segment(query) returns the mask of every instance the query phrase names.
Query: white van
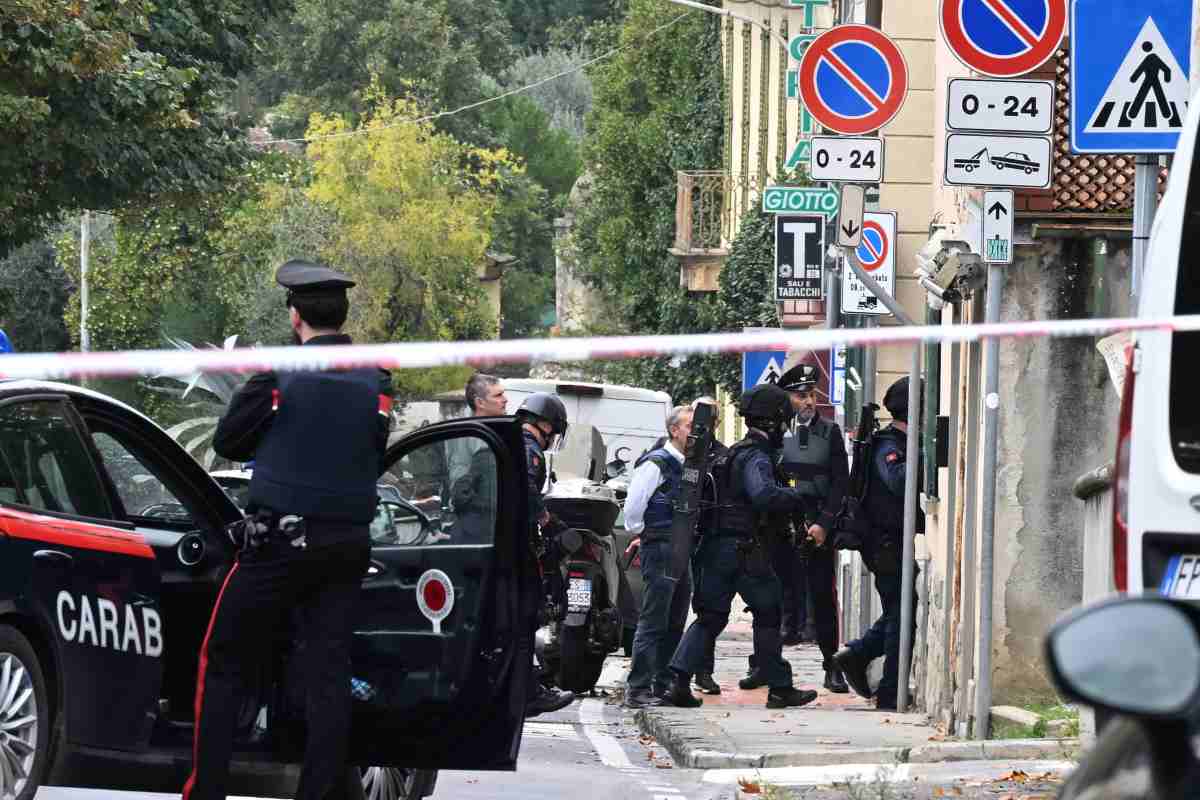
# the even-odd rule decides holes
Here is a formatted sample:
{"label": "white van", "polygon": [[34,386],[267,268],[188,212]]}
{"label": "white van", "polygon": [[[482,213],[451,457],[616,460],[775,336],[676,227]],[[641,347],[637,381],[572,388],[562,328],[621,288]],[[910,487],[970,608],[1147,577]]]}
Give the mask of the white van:
{"label": "white van", "polygon": [[599,431],[603,438],[609,461],[620,459],[631,463],[665,434],[665,424],[672,408],[671,397],[664,392],[618,385],[531,379],[504,379],[504,386],[508,401],[507,412],[513,415],[527,396],[539,392],[556,393],[565,403],[570,425],[590,425]]}
{"label": "white van", "polygon": [[[1175,333],[1157,330],[1137,333],[1126,375],[1119,425],[1113,484],[1113,552],[1116,589],[1131,593],[1158,592],[1200,600],[1200,415],[1196,407],[1195,377],[1200,366],[1200,332]],[[1153,226],[1138,309],[1141,319],[1200,314],[1200,162],[1196,161],[1197,128],[1200,124],[1200,102],[1192,102],[1176,153],[1168,187]]]}

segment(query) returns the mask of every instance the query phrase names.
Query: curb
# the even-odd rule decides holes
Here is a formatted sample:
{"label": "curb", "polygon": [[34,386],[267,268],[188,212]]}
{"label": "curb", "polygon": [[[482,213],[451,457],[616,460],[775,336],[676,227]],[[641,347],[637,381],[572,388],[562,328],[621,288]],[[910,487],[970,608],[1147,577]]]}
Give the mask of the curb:
{"label": "curb", "polygon": [[678,766],[695,769],[760,768],[795,766],[824,766],[854,764],[936,763],[940,762],[1063,759],[1079,749],[1079,739],[1031,739],[937,742],[915,747],[805,748],[783,753],[761,753],[737,752],[734,740],[719,741],[716,736],[706,738],[684,734],[690,725],[671,724],[671,718],[641,708],[635,716],[639,729],[665,747]]}

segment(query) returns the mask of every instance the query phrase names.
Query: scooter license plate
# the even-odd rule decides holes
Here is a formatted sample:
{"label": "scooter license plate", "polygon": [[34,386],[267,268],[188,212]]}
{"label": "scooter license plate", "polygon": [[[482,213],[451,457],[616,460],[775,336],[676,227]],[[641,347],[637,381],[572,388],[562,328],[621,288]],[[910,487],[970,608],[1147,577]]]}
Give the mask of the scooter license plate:
{"label": "scooter license plate", "polygon": [[1160,589],[1162,594],[1171,597],[1192,600],[1200,600],[1200,555],[1194,554],[1181,554],[1174,556],[1169,560]]}
{"label": "scooter license plate", "polygon": [[569,579],[567,591],[567,603],[569,611],[590,609],[592,598],[592,583],[590,578],[577,578],[573,577]]}

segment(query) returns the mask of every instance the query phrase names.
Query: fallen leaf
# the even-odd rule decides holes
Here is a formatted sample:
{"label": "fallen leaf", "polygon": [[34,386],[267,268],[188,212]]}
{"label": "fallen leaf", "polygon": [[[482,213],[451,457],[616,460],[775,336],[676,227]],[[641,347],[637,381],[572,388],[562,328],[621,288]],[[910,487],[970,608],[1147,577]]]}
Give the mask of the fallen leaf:
{"label": "fallen leaf", "polygon": [[847,745],[851,744],[851,740],[847,739],[817,739],[817,744],[828,745]]}
{"label": "fallen leaf", "polygon": [[776,718],[782,718],[786,715],[785,714],[780,712],[781,713],[775,713],[771,715],[771,717]]}
{"label": "fallen leaf", "polygon": [[653,745],[655,741],[654,737],[647,735],[641,735],[638,740],[642,745],[647,746]]}
{"label": "fallen leaf", "polygon": [[1012,782],[1023,783],[1029,781],[1029,775],[1023,771],[1019,770],[1015,770],[997,779],[1000,782]]}
{"label": "fallen leaf", "polygon": [[655,764],[656,768],[661,769],[672,769],[674,764],[663,762],[656,762]]}
{"label": "fallen leaf", "polygon": [[738,785],[741,791],[746,794],[757,794],[761,793],[761,786],[756,782],[750,781],[746,779],[740,778],[738,780]]}

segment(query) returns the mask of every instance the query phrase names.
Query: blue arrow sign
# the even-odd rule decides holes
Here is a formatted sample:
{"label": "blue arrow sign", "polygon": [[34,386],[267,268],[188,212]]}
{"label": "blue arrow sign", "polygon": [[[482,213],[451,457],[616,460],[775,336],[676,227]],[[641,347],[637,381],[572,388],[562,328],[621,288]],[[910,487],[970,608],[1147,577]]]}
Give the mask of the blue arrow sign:
{"label": "blue arrow sign", "polygon": [[746,391],[761,383],[776,383],[783,373],[783,368],[787,355],[786,351],[764,351],[760,352],[743,352],[743,372],[742,391]]}
{"label": "blue arrow sign", "polygon": [[1192,3],[1179,0],[1074,0],[1071,9],[1071,150],[1080,153],[1161,153],[1174,152],[1188,107]]}

